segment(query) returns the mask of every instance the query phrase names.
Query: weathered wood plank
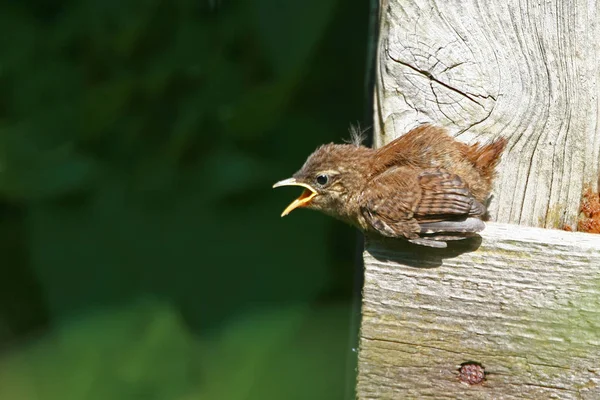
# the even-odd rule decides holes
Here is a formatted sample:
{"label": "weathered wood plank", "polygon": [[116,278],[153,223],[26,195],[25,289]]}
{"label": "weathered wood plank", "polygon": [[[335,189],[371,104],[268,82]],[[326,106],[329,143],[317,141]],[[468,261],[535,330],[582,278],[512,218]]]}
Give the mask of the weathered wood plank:
{"label": "weathered wood plank", "polygon": [[[357,393],[360,399],[458,398],[531,399],[600,399],[600,235],[595,235],[490,223],[484,232],[477,251],[460,253],[468,248],[458,243],[445,250],[427,250],[427,254],[420,253],[417,247],[397,241],[383,240],[368,243],[364,254],[365,268]],[[468,386],[458,380],[458,367],[465,361],[478,361],[485,367],[486,379],[482,385]],[[475,241],[469,245],[478,247]]]}
{"label": "weathered wood plank", "polygon": [[575,224],[583,186],[590,183],[596,188],[599,173],[600,131],[598,126],[600,74],[598,65],[600,36],[599,2],[592,0],[551,0],[530,2],[515,0],[381,0],[380,30],[375,98],[375,144],[380,147],[424,121],[446,126],[450,132],[467,142],[502,136],[510,139],[508,149],[501,164],[491,211],[498,222],[554,228]]}
{"label": "weathered wood plank", "polygon": [[[599,95],[600,79],[599,55],[600,27],[598,20],[600,2],[593,0],[548,0],[536,3],[513,0],[410,0],[400,1],[381,0],[375,95],[375,146],[383,145],[423,122],[442,125],[464,142],[480,141],[504,135],[510,142],[500,165],[490,210],[495,221],[516,225],[489,224],[476,251],[466,252],[465,243],[455,243],[448,250],[422,249],[399,241],[381,240],[366,244],[365,277],[357,392],[359,399],[451,398],[600,399],[600,236],[525,227],[530,226],[553,228],[576,224],[583,187],[588,183],[597,190],[600,161]],[[487,380],[479,386],[467,386],[458,381],[458,367],[465,361],[477,361],[485,366]]]}

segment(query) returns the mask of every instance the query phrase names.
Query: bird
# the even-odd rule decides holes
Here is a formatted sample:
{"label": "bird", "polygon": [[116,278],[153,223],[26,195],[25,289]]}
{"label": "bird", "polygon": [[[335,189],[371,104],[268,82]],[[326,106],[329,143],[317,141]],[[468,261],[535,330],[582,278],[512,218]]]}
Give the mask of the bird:
{"label": "bird", "polygon": [[439,248],[446,248],[448,241],[459,240],[474,236],[485,228],[484,220],[489,218],[486,205],[489,201],[497,166],[507,143],[507,139],[502,137],[486,144],[480,142],[469,145],[454,138],[444,128],[430,124],[422,124],[378,149],[362,146],[363,139],[357,129],[352,132],[352,142],[341,144],[330,143],[318,147],[306,160],[303,166],[289,178],[275,183],[272,187],[298,186],[304,189],[301,195],[285,208],[281,216],[285,216],[295,209],[302,208],[317,210],[358,228],[368,237],[374,235],[405,240],[417,245]]}

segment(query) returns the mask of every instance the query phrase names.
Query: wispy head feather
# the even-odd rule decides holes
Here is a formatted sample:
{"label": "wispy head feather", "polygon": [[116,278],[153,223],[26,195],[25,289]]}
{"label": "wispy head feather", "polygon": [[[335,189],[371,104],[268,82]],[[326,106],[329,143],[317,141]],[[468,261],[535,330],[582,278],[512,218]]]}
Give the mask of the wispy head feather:
{"label": "wispy head feather", "polygon": [[357,122],[356,126],[351,124],[349,128],[350,136],[350,140],[344,140],[345,143],[351,144],[355,146],[360,147],[364,141],[367,137],[366,133],[370,128],[361,129],[360,124]]}

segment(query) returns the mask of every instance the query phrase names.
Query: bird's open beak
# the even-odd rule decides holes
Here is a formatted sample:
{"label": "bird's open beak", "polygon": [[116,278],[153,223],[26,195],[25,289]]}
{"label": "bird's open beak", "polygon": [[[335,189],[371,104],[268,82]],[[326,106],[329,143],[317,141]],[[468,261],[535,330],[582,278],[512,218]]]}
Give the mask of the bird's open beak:
{"label": "bird's open beak", "polygon": [[317,195],[317,191],[313,189],[310,185],[301,182],[297,182],[295,178],[290,178],[278,182],[273,185],[273,188],[284,186],[300,186],[305,188],[302,194],[295,200],[285,209],[281,215],[281,217],[288,215],[291,211],[299,207],[305,206]]}

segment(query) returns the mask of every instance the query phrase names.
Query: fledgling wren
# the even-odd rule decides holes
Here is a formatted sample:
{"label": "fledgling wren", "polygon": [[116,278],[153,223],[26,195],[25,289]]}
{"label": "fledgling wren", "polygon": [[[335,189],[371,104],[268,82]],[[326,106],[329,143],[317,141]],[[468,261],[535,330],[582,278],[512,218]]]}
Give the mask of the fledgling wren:
{"label": "fledgling wren", "polygon": [[487,211],[484,205],[489,198],[496,166],[506,145],[506,139],[502,138],[491,143],[467,145],[448,135],[444,129],[430,125],[422,125],[377,150],[362,146],[357,134],[353,133],[354,144],[328,144],[320,147],[310,155],[301,169],[290,178],[277,183],[272,187],[289,186],[300,186],[304,188],[302,195],[291,203],[283,212],[283,217],[299,206],[318,210],[355,226],[367,235],[376,234],[388,237],[406,239],[416,244],[434,247],[446,247],[446,241],[464,239],[484,229]]}

